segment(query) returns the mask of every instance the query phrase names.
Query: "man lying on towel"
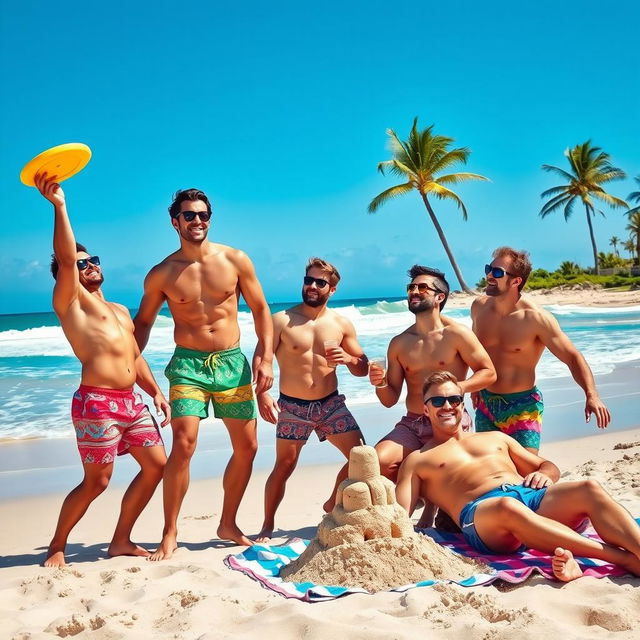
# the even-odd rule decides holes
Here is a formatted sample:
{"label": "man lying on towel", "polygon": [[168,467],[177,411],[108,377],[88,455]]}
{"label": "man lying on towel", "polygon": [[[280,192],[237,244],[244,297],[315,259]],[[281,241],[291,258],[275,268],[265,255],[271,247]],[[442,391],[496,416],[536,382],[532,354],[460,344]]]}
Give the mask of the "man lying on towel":
{"label": "man lying on towel", "polygon": [[[433,426],[434,448],[414,452],[407,457],[400,468],[396,490],[398,502],[411,514],[420,496],[440,507],[458,523],[467,542],[483,554],[508,554],[526,547],[553,554],[552,565],[554,574],[560,581],[572,581],[583,573],[572,555],[595,558],[619,565],[635,575],[640,575],[640,528],[628,512],[611,498],[595,480],[556,483],[561,475],[556,465],[527,450],[512,438],[500,432],[469,433],[462,430],[463,398],[457,379],[449,372],[436,372],[428,377],[424,385],[424,409]],[[603,542],[584,537],[575,531],[582,528],[588,518]]]}

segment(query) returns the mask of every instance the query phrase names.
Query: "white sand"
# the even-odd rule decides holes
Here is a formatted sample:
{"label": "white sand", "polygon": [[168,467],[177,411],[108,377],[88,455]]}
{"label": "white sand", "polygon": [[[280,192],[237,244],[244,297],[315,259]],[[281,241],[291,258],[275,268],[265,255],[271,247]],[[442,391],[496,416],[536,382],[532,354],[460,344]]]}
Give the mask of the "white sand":
{"label": "white sand", "polygon": [[[194,482],[186,498],[180,522],[180,548],[173,558],[157,565],[137,558],[104,559],[122,491],[112,487],[99,498],[73,532],[68,549],[72,564],[65,570],[47,570],[39,566],[54,526],[62,496],[43,496],[0,503],[0,638],[31,639],[54,637],[152,639],[166,638],[214,640],[228,638],[328,639],[345,637],[351,639],[432,638],[478,640],[544,638],[569,640],[591,638],[637,638],[640,625],[640,578],[605,579],[583,578],[565,586],[536,576],[522,585],[470,589],[449,585],[417,589],[401,594],[353,595],[326,603],[309,604],[283,598],[264,589],[244,575],[229,570],[221,563],[226,554],[241,551],[214,539],[221,498],[220,479]],[[640,515],[640,445],[614,450],[615,443],[640,443],[640,429],[545,445],[542,453],[567,470],[566,480],[589,476],[601,481],[634,515]],[[277,541],[284,541],[289,534],[312,538],[321,514],[320,507],[333,481],[337,466],[299,468],[293,477],[276,523],[286,531]],[[260,530],[264,473],[254,475],[238,519],[248,534]],[[136,541],[151,547],[158,541],[161,527],[160,495],[156,495],[134,530]]]}

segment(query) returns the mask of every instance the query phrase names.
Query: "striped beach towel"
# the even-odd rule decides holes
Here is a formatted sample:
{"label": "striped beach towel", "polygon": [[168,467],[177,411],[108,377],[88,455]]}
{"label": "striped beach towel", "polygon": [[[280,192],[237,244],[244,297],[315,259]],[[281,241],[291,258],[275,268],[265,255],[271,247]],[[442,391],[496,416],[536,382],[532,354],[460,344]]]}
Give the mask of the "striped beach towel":
{"label": "striped beach towel", "polygon": [[[362,588],[318,585],[308,582],[302,583],[286,582],[279,577],[280,569],[294,560],[305,550],[310,541],[298,538],[284,545],[273,546],[257,544],[236,555],[228,555],[224,561],[228,568],[242,572],[266,588],[286,597],[299,599],[308,602],[316,602],[329,600],[353,593],[369,593]],[[445,533],[432,529],[418,530],[431,537],[438,543],[456,553],[474,558],[491,567],[492,572],[487,574],[476,574],[460,581],[450,581],[465,587],[487,585],[499,579],[512,583],[522,582],[535,572],[553,580],[551,557],[547,554],[531,549],[508,555],[484,555],[476,551],[465,542],[461,534]],[[576,558],[585,575],[599,578],[607,576],[613,577],[626,575],[621,567],[591,558]],[[436,585],[437,580],[426,580],[421,582],[395,587],[389,591],[403,592],[413,588]],[[589,529],[584,535],[598,539],[594,531]]]}

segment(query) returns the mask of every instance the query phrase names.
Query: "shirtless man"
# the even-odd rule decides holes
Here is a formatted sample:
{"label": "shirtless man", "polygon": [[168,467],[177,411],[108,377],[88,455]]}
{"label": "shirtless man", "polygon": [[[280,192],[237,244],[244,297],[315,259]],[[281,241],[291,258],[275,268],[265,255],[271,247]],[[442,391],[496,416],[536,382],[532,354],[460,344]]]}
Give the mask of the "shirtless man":
{"label": "shirtless man", "polygon": [[494,251],[492,263],[485,266],[486,280],[485,296],[477,298],[471,306],[473,330],[491,357],[497,371],[497,380],[471,397],[476,411],[476,431],[499,430],[513,437],[522,445],[537,454],[539,447],[544,406],[541,392],[535,385],[535,369],[545,347],[568,366],[574,379],[584,391],[586,396],[585,417],[588,423],[593,412],[598,428],[606,428],[611,419],[609,411],[598,395],[592,373],[585,359],[561,329],[555,318],[548,312],[520,295],[531,270],[528,253],[502,246]]}
{"label": "shirtless man", "polygon": [[256,430],[256,412],[251,369],[239,346],[238,303],[242,294],[253,315],[258,341],[253,360],[253,380],[258,394],[266,391],[272,385],[272,326],[270,312],[250,259],[242,251],[206,240],[210,224],[211,208],[208,198],[201,190],[190,189],[177,192],[169,210],[172,225],[179,237],[180,248],[153,268],[146,277],[144,295],[134,322],[136,338],[141,349],[146,346],[151,328],[162,305],[167,302],[175,323],[174,337],[177,347],[165,371],[170,383],[173,444],[164,473],[163,492],[165,521],[162,540],[151,560],[169,559],[177,547],[177,519],[189,482],[189,464],[196,447],[200,419],[208,417],[208,404],[211,399],[215,417],[222,419],[229,434],[233,451],[223,477],[224,498],[218,536],[243,545],[253,544],[236,525],[236,515],[250,477],[257,447]]}
{"label": "shirtless man", "polygon": [[[276,461],[265,487],[265,519],[256,542],[268,542],[273,534],[275,513],[284,496],[286,483],[295,468],[302,448],[314,430],[320,441],[327,440],[341,451],[348,461],[350,449],[365,440],[354,418],[344,403],[345,397],[338,393],[336,370],[337,365],[345,365],[354,376],[366,376],[368,362],[357,340],[355,330],[351,322],[327,307],[329,298],[334,295],[340,276],[336,268],[320,258],[311,258],[307,264],[302,290],[303,303],[273,315],[274,333],[274,349],[280,371],[280,394],[277,404],[267,392],[258,395],[258,404],[261,416],[270,423],[276,424]],[[339,471],[331,497],[324,505],[325,512],[333,508],[337,486],[347,477],[348,463]],[[335,341],[335,346],[325,346],[325,341]]]}
{"label": "shirtless man", "polygon": [[[498,432],[468,434],[461,429],[462,409],[462,391],[455,377],[447,372],[436,372],[426,380],[424,397],[425,409],[433,425],[435,448],[410,454],[400,469],[396,493],[398,501],[410,514],[420,495],[444,509],[460,526],[467,542],[482,554],[505,554],[518,551],[522,546],[553,554],[552,570],[559,580],[569,581],[583,575],[573,555],[595,558],[620,565],[633,574],[640,575],[640,528],[628,512],[613,500],[595,480],[556,483],[561,473],[555,465],[524,448],[515,439]],[[604,542],[582,536],[574,530],[584,524],[587,517]]]}
{"label": "shirtless man", "polygon": [[35,183],[40,192],[54,207],[54,231],[51,270],[56,282],[53,295],[53,307],[74,353],[82,364],[81,383],[73,398],[71,412],[84,473],[83,481],[69,493],[63,503],[55,532],[50,544],[44,566],[59,567],[66,565],[64,553],[69,534],[93,501],[106,489],[112,476],[115,456],[130,453],[142,468],[124,494],[119,518],[108,551],[109,556],[125,555],[148,556],[148,552],[132,542],[130,536],[134,523],[152,496],[161,478],[166,459],[163,443],[157,426],[140,396],[132,390],[135,382],[152,397],[157,412],[165,415],[162,427],[171,419],[169,406],[135,342],[131,317],[124,306],[106,300],[100,288],[104,280],[98,257],[89,255],[84,247],[76,242],[66,208],[65,195],[53,176],[49,177],[45,173],[36,177]]}
{"label": "shirtless man", "polygon": [[[472,331],[462,325],[440,315],[449,296],[449,286],[442,271],[414,264],[408,273],[412,281],[407,286],[409,310],[416,316],[416,323],[391,340],[387,355],[388,369],[386,376],[379,368],[371,366],[369,375],[370,381],[376,388],[377,397],[384,406],[391,407],[398,401],[404,380],[407,386],[406,406],[407,413],[389,434],[384,437],[376,446],[383,475],[395,482],[399,466],[409,453],[427,445],[432,435],[429,419],[424,413],[422,387],[427,376],[434,371],[445,370],[453,372],[459,379],[464,393],[474,392],[491,385],[496,379],[494,368],[488,355]],[[465,411],[463,419],[463,429],[471,429],[471,418]],[[475,373],[465,380],[469,367]]]}

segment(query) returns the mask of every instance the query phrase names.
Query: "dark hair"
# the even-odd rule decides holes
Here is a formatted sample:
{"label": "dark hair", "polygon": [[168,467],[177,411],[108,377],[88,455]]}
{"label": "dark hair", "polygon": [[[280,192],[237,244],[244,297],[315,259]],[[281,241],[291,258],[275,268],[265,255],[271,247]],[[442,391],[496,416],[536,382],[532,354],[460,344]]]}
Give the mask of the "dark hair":
{"label": "dark hair", "polygon": [[[51,257],[50,269],[54,280],[57,279],[57,275],[59,267],[55,254],[52,254]],[[83,252],[88,253],[88,252],[85,246],[77,242],[76,243],[76,252]]]}
{"label": "dark hair", "polygon": [[436,287],[440,293],[443,293],[445,297],[440,304],[440,312],[444,309],[449,296],[450,288],[443,272],[437,269],[415,264],[407,272],[409,276],[412,280],[421,275],[425,275],[432,276],[435,281]]}
{"label": "dark hair", "polygon": [[518,291],[521,292],[531,272],[532,268],[528,252],[524,251],[519,251],[507,246],[503,246],[496,249],[492,255],[493,259],[501,257],[508,257],[511,259],[512,263],[510,270],[516,276],[522,278],[521,282],[518,286]]}
{"label": "dark hair", "polygon": [[307,274],[310,269],[314,267],[320,269],[328,275],[329,283],[331,287],[336,287],[341,277],[336,267],[330,263],[318,257],[311,257],[306,265],[305,274]]}
{"label": "dark hair", "polygon": [[455,384],[459,389],[459,384],[458,380],[455,375],[447,371],[437,371],[430,374],[425,381],[423,385],[423,398],[427,393],[429,389],[433,386],[443,384],[447,382],[451,382]]}
{"label": "dark hair", "polygon": [[191,189],[178,190],[174,195],[173,201],[168,209],[171,217],[175,219],[180,212],[181,203],[185,201],[194,201],[201,200],[206,204],[208,213],[211,214],[212,210],[211,205],[205,193],[195,188],[189,188]]}

